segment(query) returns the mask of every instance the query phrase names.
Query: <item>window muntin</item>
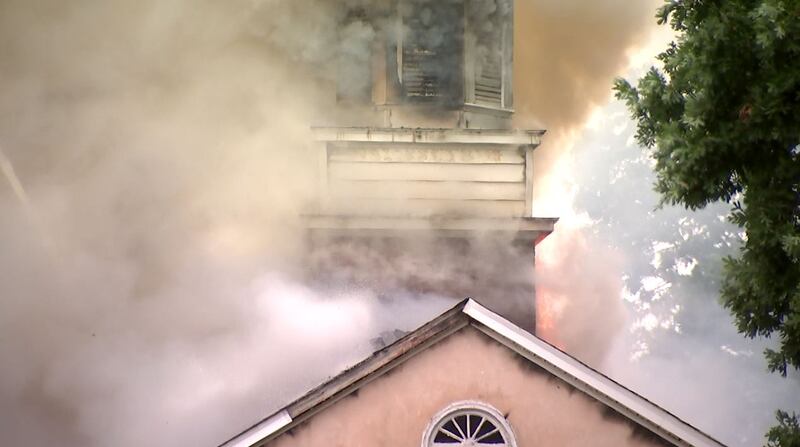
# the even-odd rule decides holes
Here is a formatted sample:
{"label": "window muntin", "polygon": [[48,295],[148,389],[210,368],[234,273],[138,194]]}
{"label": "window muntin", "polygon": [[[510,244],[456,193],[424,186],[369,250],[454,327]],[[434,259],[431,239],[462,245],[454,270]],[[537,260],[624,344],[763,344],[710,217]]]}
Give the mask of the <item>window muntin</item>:
{"label": "window muntin", "polygon": [[437,414],[429,425],[423,437],[422,447],[456,447],[460,446],[509,447],[517,447],[511,428],[506,420],[499,411],[486,404],[472,401],[465,401],[452,404]]}
{"label": "window muntin", "polygon": [[399,14],[401,22],[401,38],[398,46],[399,78],[404,97],[410,102],[429,102],[456,103],[462,95],[463,13],[463,0],[439,0],[435,1],[417,0],[401,0]]}
{"label": "window muntin", "polygon": [[512,99],[510,94],[512,46],[513,45],[512,26],[513,5],[511,0],[498,0],[494,2],[472,1],[465,2],[466,24],[466,45],[465,56],[467,60],[466,67],[466,103],[506,109],[511,107]]}

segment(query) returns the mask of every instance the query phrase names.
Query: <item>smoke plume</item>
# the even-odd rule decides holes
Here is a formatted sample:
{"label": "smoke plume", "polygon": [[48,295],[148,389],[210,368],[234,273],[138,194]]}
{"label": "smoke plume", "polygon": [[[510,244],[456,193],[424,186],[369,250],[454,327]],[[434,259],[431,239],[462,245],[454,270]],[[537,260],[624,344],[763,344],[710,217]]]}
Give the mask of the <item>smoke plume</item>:
{"label": "smoke plume", "polygon": [[[388,329],[409,329],[446,308],[447,301],[437,297],[401,297],[388,302],[361,290],[321,292],[301,283],[303,245],[297,218],[312,195],[308,126],[333,120],[336,62],[343,51],[360,55],[378,25],[345,15],[346,7],[379,5],[377,0],[94,1],[10,0],[0,3],[0,143],[4,156],[0,190],[0,430],[7,444],[31,446],[213,445],[370,351],[367,340]],[[565,144],[559,135],[570,133],[608,93],[609,80],[625,62],[625,50],[635,44],[651,11],[645,4],[614,1],[597,4],[521,0],[517,3],[516,82],[520,128],[535,120],[556,131],[544,153],[557,153]],[[334,45],[344,35],[345,48]]]}
{"label": "smoke plume", "polygon": [[586,234],[584,217],[576,214],[572,204],[579,179],[574,177],[575,168],[570,163],[580,131],[598,107],[607,103],[611,96],[609,84],[629,67],[632,55],[650,39],[654,31],[654,14],[659,1],[632,2],[616,0],[597,2],[565,2],[550,0],[521,0],[516,2],[515,45],[515,125],[522,127],[542,127],[548,130],[542,146],[537,149],[534,191],[534,215],[560,217],[556,231],[537,247],[537,320],[538,334],[593,365],[601,362],[626,319],[624,306],[621,300],[621,255],[598,238]]}
{"label": "smoke plume", "polygon": [[541,168],[537,173],[539,178],[551,176],[548,168],[556,158],[561,157],[564,149],[571,144],[576,132],[587,120],[595,108],[606,103],[610,97],[609,83],[627,68],[631,53],[646,42],[654,27],[653,20],[658,1],[631,2],[623,0],[608,0],[600,2],[587,2],[548,0],[520,0],[516,2],[515,44],[515,104],[517,125],[525,127],[537,124],[548,129],[548,135],[538,154]]}

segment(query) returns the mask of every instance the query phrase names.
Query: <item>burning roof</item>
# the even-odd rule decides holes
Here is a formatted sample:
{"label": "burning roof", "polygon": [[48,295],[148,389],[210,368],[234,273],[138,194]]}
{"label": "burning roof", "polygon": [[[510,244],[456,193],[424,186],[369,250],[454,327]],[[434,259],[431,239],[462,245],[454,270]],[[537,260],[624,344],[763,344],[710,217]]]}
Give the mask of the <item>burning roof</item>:
{"label": "burning roof", "polygon": [[524,359],[600,403],[668,444],[677,446],[722,447],[721,443],[683,421],[657,405],[638,395],[551,345],[523,330],[471,299],[467,299],[426,324],[325,383],[221,445],[220,447],[252,447],[263,446],[344,398],[356,394],[362,387],[463,329],[471,326],[519,355]]}

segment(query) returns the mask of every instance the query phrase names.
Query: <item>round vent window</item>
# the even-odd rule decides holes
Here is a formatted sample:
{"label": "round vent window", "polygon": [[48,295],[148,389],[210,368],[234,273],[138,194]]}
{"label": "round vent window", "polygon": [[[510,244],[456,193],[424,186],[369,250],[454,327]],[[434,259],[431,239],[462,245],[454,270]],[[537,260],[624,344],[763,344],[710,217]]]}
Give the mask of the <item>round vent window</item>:
{"label": "round vent window", "polygon": [[492,407],[483,403],[470,401],[453,403],[437,414],[427,428],[423,438],[422,447],[456,447],[460,446],[481,447],[516,447],[516,443],[510,426],[501,413]]}

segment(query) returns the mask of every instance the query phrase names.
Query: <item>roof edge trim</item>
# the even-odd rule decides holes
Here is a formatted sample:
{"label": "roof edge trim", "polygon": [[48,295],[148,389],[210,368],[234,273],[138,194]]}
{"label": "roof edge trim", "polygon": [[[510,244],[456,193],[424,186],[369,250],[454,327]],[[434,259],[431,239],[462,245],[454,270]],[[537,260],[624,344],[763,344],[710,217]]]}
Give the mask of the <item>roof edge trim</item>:
{"label": "roof edge trim", "polygon": [[315,127],[311,128],[316,141],[323,142],[398,143],[431,144],[489,144],[535,146],[540,146],[545,130],[498,129],[436,128],[397,128],[375,127]]}
{"label": "roof edge trim", "polygon": [[220,447],[249,447],[258,442],[266,438],[290,424],[292,421],[290,414],[284,409],[247,430],[221,445]]}
{"label": "roof edge trim", "polygon": [[489,335],[573,386],[658,434],[661,438],[677,445],[700,447],[725,447],[722,443],[709,436],[660,407],[542,340],[520,329],[507,320],[492,312],[471,298],[465,305],[463,312],[495,334],[482,330]]}

